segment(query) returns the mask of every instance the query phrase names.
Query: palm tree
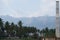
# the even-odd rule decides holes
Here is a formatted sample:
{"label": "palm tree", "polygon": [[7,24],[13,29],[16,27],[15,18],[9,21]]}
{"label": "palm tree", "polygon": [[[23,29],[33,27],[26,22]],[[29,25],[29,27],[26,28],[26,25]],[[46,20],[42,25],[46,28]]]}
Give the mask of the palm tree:
{"label": "palm tree", "polygon": [[7,33],[8,37],[10,34],[10,25],[8,21],[6,22],[5,23],[5,29]]}
{"label": "palm tree", "polygon": [[1,37],[4,36],[4,31],[3,22],[1,18],[0,19],[0,35]]}
{"label": "palm tree", "polygon": [[14,36],[15,29],[14,31],[15,24],[12,22],[10,26],[11,37],[12,36]]}
{"label": "palm tree", "polygon": [[49,29],[46,27],[45,29],[41,30],[41,33],[43,33],[43,36],[46,37],[55,37],[55,29]]}
{"label": "palm tree", "polygon": [[0,19],[0,27],[2,31],[4,31],[3,22],[1,18]]}
{"label": "palm tree", "polygon": [[3,27],[3,22],[1,18],[0,19],[0,27]]}
{"label": "palm tree", "polygon": [[19,27],[22,28],[22,21],[19,21],[18,24]]}
{"label": "palm tree", "polygon": [[8,21],[6,22],[5,23],[5,29],[8,30],[9,30],[10,25]]}
{"label": "palm tree", "polygon": [[17,36],[22,37],[22,21],[19,21],[18,24]]}

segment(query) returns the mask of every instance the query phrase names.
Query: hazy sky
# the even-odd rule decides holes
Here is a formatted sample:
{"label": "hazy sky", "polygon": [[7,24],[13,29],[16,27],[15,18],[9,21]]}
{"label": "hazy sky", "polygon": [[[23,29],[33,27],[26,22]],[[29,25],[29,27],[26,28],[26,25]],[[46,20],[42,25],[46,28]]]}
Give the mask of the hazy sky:
{"label": "hazy sky", "polygon": [[56,0],[0,0],[0,15],[7,15],[15,17],[31,17],[44,16],[48,15],[49,16],[54,16],[55,14],[56,1],[55,3]]}

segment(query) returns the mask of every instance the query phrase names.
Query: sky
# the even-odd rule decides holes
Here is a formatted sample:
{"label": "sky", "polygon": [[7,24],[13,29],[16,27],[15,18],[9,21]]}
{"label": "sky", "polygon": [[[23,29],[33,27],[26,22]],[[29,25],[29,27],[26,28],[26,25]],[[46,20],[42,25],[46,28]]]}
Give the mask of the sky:
{"label": "sky", "polygon": [[0,0],[0,16],[5,15],[6,15],[14,17],[32,17],[45,16],[55,16],[56,9],[55,11],[56,7],[56,0]]}

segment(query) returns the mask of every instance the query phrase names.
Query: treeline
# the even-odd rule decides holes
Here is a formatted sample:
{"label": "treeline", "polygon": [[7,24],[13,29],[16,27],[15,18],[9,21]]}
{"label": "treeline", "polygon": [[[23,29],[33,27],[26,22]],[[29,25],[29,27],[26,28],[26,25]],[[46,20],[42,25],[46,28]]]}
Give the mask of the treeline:
{"label": "treeline", "polygon": [[50,36],[55,36],[55,29],[50,29],[46,28],[41,30],[39,30],[34,27],[30,27],[24,26],[22,25],[22,21],[20,21],[16,24],[12,23],[14,22],[10,23],[7,21],[8,22],[4,22],[0,17],[0,37],[16,37],[14,36],[22,38],[23,37],[32,37],[36,38],[39,37],[39,33],[41,37],[42,36],[47,36],[45,37]]}
{"label": "treeline", "polygon": [[41,30],[40,32],[41,36],[46,37],[56,37],[55,33],[55,29],[48,29],[48,27],[46,27],[46,28]]}
{"label": "treeline", "polygon": [[30,27],[24,26],[22,25],[22,21],[20,21],[16,24],[12,23],[14,22],[10,23],[7,21],[8,22],[4,22],[0,17],[0,37],[16,37],[14,36],[22,38],[20,37],[26,37],[33,34],[34,32],[35,34],[38,30],[34,27]]}

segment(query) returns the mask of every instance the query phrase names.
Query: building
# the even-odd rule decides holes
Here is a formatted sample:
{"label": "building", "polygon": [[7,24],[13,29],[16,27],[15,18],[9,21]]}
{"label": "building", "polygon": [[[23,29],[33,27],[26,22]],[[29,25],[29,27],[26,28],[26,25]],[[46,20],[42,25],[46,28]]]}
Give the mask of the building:
{"label": "building", "polygon": [[60,40],[60,20],[59,9],[59,1],[57,0],[56,3],[56,36],[57,40]]}

